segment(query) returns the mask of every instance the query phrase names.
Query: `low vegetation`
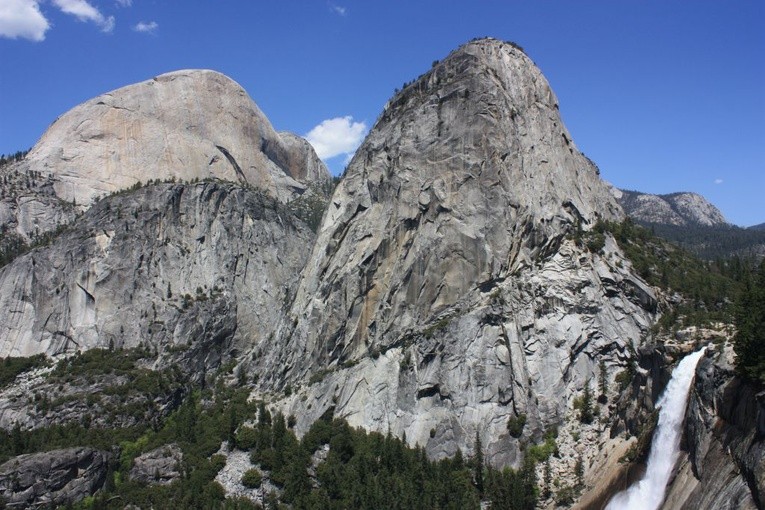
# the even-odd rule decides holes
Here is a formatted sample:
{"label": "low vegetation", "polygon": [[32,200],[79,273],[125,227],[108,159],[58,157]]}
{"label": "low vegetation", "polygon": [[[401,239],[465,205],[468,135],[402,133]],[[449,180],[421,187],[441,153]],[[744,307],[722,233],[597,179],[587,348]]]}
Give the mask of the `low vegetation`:
{"label": "low vegetation", "polygon": [[60,224],[55,229],[32,237],[31,241],[27,242],[21,236],[14,232],[8,230],[6,225],[0,226],[0,267],[3,267],[18,257],[36,248],[48,246],[61,235],[68,230],[69,226],[66,224]]}
{"label": "low vegetation", "polygon": [[522,413],[517,416],[513,416],[508,419],[507,427],[510,435],[515,438],[519,438],[522,436],[523,432],[527,419],[527,414]]}
{"label": "low vegetation", "polygon": [[17,376],[24,372],[40,367],[47,366],[48,362],[47,358],[43,355],[37,355],[29,357],[14,357],[0,358],[0,388],[7,386],[15,380]]}

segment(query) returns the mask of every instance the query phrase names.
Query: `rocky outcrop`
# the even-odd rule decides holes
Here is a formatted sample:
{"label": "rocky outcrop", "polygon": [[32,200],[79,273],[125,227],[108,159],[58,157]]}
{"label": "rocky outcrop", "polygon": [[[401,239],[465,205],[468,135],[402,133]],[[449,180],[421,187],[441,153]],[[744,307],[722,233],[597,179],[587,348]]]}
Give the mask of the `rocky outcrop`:
{"label": "rocky outcrop", "polygon": [[4,264],[25,245],[40,241],[45,234],[55,231],[57,227],[70,223],[76,217],[77,209],[73,204],[65,202],[56,196],[53,186],[55,181],[52,175],[44,176],[40,173],[30,171],[23,161],[6,164],[0,168],[0,265]]}
{"label": "rocky outcrop", "polygon": [[271,335],[291,296],[315,235],[284,206],[261,193],[232,184],[210,182],[195,184],[158,184],[101,200],[49,246],[34,250],[0,269],[0,356],[27,356],[39,353],[54,355],[97,347],[128,348],[141,345],[157,349],[159,354],[174,347],[184,349],[189,357],[184,363],[187,369],[200,375],[218,364],[224,352],[233,353],[260,343]]}
{"label": "rocky outcrop", "polygon": [[639,222],[679,226],[729,226],[720,210],[697,193],[684,192],[661,195],[657,195],[625,190],[615,190],[615,194],[628,216]]}
{"label": "rocky outcrop", "polygon": [[[406,436],[409,442],[425,445],[430,456],[441,457],[470,449],[478,430],[490,460],[500,465],[517,462],[520,440],[538,439],[546,426],[562,420],[571,399],[596,372],[600,358],[613,378],[648,332],[656,305],[652,290],[637,278],[610,237],[596,254],[573,240],[573,232],[589,229],[598,219],[618,220],[623,213],[593,164],[578,151],[559,116],[557,100],[538,68],[515,46],[488,38],[464,45],[392,98],[357,153],[332,198],[288,318],[280,325],[273,348],[255,349],[250,366],[261,374],[260,391],[271,391],[289,384],[293,394],[279,405],[298,418],[298,432],[330,408],[353,425]],[[509,417],[523,414],[529,417],[524,439],[510,437],[506,425]]]}
{"label": "rocky outcrop", "polygon": [[109,454],[90,448],[71,448],[41,453],[22,455],[11,459],[0,466],[0,501],[4,501],[7,508],[53,507],[74,503],[94,493],[104,485],[108,468]]}
{"label": "rocky outcrop", "polygon": [[145,453],[135,458],[129,474],[129,479],[150,485],[167,485],[181,477],[181,462],[183,458],[183,454],[180,448],[177,444],[165,445]]}
{"label": "rocky outcrop", "polygon": [[663,508],[667,510],[705,508],[728,509],[749,509],[762,508],[765,502],[765,392],[739,379],[732,370],[730,346],[713,352],[700,362],[696,372],[696,379],[690,397],[685,426],[684,449],[688,452],[680,461],[677,474],[668,489],[667,497]]}

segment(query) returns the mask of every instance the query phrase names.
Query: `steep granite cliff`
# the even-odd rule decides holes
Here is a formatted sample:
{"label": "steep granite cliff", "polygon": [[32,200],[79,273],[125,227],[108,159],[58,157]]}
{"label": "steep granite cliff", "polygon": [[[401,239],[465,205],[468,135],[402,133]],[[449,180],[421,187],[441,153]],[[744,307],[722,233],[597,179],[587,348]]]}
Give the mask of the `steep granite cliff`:
{"label": "steep granite cliff", "polygon": [[655,302],[652,291],[633,273],[610,237],[594,254],[573,239],[575,232],[589,229],[598,219],[621,219],[622,211],[593,164],[577,150],[561,121],[555,96],[539,70],[517,46],[486,38],[466,44],[396,95],[387,106],[357,153],[332,198],[287,321],[281,323],[272,348],[254,350],[251,366],[259,372],[262,392],[289,386],[293,393],[281,406],[298,417],[299,431],[330,408],[354,425],[397,434],[425,446],[435,458],[454,454],[458,447],[469,452],[477,429],[488,448],[489,459],[497,464],[517,462],[520,440],[507,434],[507,418],[526,415],[529,423],[522,440],[539,439],[545,427],[561,422],[572,398],[597,371],[598,360],[604,359],[610,378],[626,363],[652,324]]}
{"label": "steep granite cliff", "polygon": [[161,350],[208,340],[231,349],[255,346],[269,336],[289,300],[315,235],[282,204],[260,192],[229,183],[208,182],[195,184],[157,184],[101,200],[47,247],[38,248],[0,269],[0,356],[27,356],[39,353],[54,355],[97,347],[135,347],[141,344]]}

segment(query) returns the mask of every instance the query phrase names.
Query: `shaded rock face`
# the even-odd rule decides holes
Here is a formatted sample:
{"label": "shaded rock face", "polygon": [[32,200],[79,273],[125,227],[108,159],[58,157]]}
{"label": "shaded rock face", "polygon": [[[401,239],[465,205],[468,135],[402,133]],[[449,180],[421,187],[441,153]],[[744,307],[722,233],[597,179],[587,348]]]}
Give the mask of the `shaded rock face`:
{"label": "shaded rock face", "polygon": [[[653,433],[658,417],[658,411],[655,406],[671,377],[672,360],[667,354],[663,345],[642,345],[637,351],[635,374],[630,383],[621,393],[616,403],[616,418],[612,422],[609,432],[611,439],[623,434],[638,437]],[[639,454],[638,462],[644,466],[649,451],[647,449]],[[650,447],[650,440],[645,444]]]}
{"label": "shaded rock face", "polygon": [[155,449],[138,456],[135,460],[128,476],[132,480],[151,485],[167,485],[181,477],[180,464],[183,458],[183,454],[180,448],[177,444],[170,444]]}
{"label": "shaded rock face", "polygon": [[104,483],[108,468],[109,454],[89,448],[70,448],[42,453],[22,455],[9,460],[0,467],[0,494],[8,508],[52,507],[76,502],[96,492]]}
{"label": "shaded rock face", "polygon": [[283,404],[286,410],[299,416],[298,430],[330,408],[353,424],[406,436],[410,442],[425,445],[432,456],[452,455],[458,447],[469,450],[479,429],[491,461],[510,464],[517,459],[518,441],[507,434],[507,418],[520,414],[528,414],[527,436],[539,436],[544,427],[562,419],[567,399],[595,373],[598,359],[603,358],[613,377],[648,330],[655,305],[654,293],[632,273],[618,248],[609,238],[601,253],[592,254],[566,236],[579,228],[587,229],[598,219],[618,220],[623,214],[607,184],[600,180],[595,166],[577,150],[559,117],[555,95],[533,62],[512,45],[489,39],[472,42],[456,51],[393,98],[358,151],[331,200],[287,321],[278,330],[284,346],[254,352],[257,371],[269,366],[285,367],[284,374],[271,371],[260,378],[263,390],[291,382],[313,382]]}
{"label": "shaded rock face", "polygon": [[664,509],[693,509],[697,508],[746,509],[764,508],[765,499],[765,393],[735,377],[733,368],[722,352],[714,352],[701,361],[696,372],[696,379],[690,397],[685,426],[684,448],[689,454],[680,463],[678,474],[669,487]]}
{"label": "shaded rock face", "polygon": [[[96,198],[151,180],[170,180],[191,181],[197,179],[215,178],[254,187],[283,202],[291,200],[313,184],[322,189],[330,179],[329,172],[307,142],[290,133],[277,133],[257,106],[236,82],[217,72],[205,70],[184,70],[161,75],[147,81],[118,89],[82,103],[56,120],[22,161],[6,166],[7,176],[21,175],[25,185],[4,189],[0,201],[0,227],[4,226],[28,241],[36,233],[43,233],[71,220],[73,210],[85,210]],[[38,182],[26,187],[27,175],[39,175]]]}
{"label": "shaded rock face", "polygon": [[648,223],[654,223],[679,226],[724,226],[729,225],[722,213],[702,196],[695,193],[684,192],[661,195],[656,195],[632,191],[620,190],[615,190],[615,193],[628,216],[637,221]]}
{"label": "shaded rock face", "polygon": [[285,207],[261,193],[230,184],[202,183],[189,185],[160,184],[105,199],[94,206],[51,245],[25,254],[0,270],[0,356],[27,356],[39,353],[53,355],[96,347],[156,347],[160,353],[173,346],[187,349],[187,368],[202,376],[208,367],[217,366],[223,353],[258,344],[269,336],[286,306],[315,235]]}
{"label": "shaded rock face", "polygon": [[75,206],[60,199],[56,194],[53,186],[56,181],[52,175],[44,175],[31,172],[24,161],[0,167],[0,233],[0,249],[6,248],[15,236],[25,242],[37,236],[55,229],[59,225],[69,223],[75,218],[77,211]]}

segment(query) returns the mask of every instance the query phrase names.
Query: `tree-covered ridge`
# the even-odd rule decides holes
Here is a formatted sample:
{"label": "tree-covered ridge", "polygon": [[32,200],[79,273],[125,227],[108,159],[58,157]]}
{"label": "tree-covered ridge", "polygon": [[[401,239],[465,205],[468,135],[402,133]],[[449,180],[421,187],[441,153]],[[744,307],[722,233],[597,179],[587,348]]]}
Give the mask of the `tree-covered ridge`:
{"label": "tree-covered ridge", "polygon": [[20,161],[24,159],[31,149],[29,149],[22,151],[17,151],[11,154],[0,154],[0,167],[4,166],[11,163]]}
{"label": "tree-covered ridge", "polygon": [[725,259],[733,256],[762,258],[765,254],[765,230],[754,228],[743,228],[732,225],[723,225],[711,226],[697,225],[683,226],[649,223],[640,223],[652,231],[655,235],[679,245],[695,255],[705,260]]}

